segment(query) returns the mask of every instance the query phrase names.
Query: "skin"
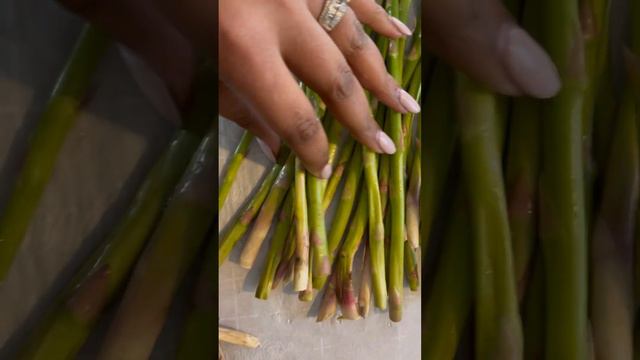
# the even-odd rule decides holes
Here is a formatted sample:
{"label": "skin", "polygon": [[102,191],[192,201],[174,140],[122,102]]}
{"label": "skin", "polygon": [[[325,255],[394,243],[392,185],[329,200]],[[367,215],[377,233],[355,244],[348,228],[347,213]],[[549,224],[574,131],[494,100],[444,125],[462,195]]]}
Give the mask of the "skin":
{"label": "skin", "polygon": [[[292,148],[309,171],[321,177],[329,177],[327,137],[309,102],[295,79],[303,81],[321,96],[330,110],[358,141],[379,153],[394,153],[395,147],[373,119],[365,94],[365,89],[393,109],[403,113],[418,109],[401,100],[400,88],[386,71],[382,57],[372,41],[363,31],[362,24],[387,37],[396,38],[407,35],[374,0],[352,0],[346,13],[338,25],[330,32],[325,31],[317,21],[325,0],[282,0],[272,1],[250,0],[183,0],[59,0],[63,6],[106,30],[136,53],[163,78],[179,106],[189,103],[189,90],[194,74],[196,52],[219,59],[219,112],[253,133],[275,153],[283,141]],[[424,35],[431,49],[462,71],[498,92],[508,95],[554,96],[560,87],[555,68],[541,48],[520,29],[498,0],[423,0]],[[533,70],[540,76],[529,76]]]}

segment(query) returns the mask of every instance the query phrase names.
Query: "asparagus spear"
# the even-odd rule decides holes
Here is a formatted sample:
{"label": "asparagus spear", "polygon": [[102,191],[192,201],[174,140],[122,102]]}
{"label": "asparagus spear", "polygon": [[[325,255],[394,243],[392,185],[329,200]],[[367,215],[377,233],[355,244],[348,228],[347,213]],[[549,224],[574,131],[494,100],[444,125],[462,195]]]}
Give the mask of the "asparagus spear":
{"label": "asparagus spear", "polygon": [[324,210],[322,205],[323,193],[322,180],[308,173],[306,179],[308,201],[309,240],[311,245],[313,258],[312,262],[313,266],[311,272],[312,286],[315,290],[322,288],[330,272],[330,264],[325,223]]}
{"label": "asparagus spear", "polygon": [[[453,120],[453,91],[452,86],[453,80],[450,69],[439,63],[435,68],[433,78],[428,87],[426,95],[424,111],[424,118],[429,120],[425,121],[423,149],[424,155],[424,172],[429,175],[424,177],[420,205],[422,229],[421,241],[425,242],[431,231],[432,223],[439,206],[443,200],[444,188],[452,160],[457,139],[457,122]],[[427,250],[427,244],[422,242],[421,247]]]}
{"label": "asparagus spear", "polygon": [[448,219],[446,231],[443,241],[443,248],[439,259],[430,294],[424,305],[422,347],[423,351],[422,358],[428,360],[454,359],[455,354],[471,310],[473,291],[472,258],[471,249],[470,225],[467,206],[463,193],[460,188],[455,195],[451,215]]}
{"label": "asparagus spear", "polygon": [[225,202],[236,176],[242,162],[245,159],[249,146],[255,137],[248,131],[244,131],[239,143],[234,151],[220,186],[219,189],[219,199],[218,210],[221,210]]}
{"label": "asparagus spear", "polygon": [[29,141],[29,149],[7,204],[0,214],[0,283],[4,280],[29,226],[32,217],[38,206],[41,197],[53,172],[58,154],[64,143],[66,136],[73,126],[94,73],[111,42],[106,35],[94,27],[86,26],[79,38],[73,51],[48,101],[37,128]]}
{"label": "asparagus spear", "polygon": [[294,211],[296,239],[295,244],[294,283],[294,291],[304,291],[307,287],[309,268],[309,234],[308,225],[307,200],[305,182],[306,173],[301,164],[300,160],[296,157],[295,166],[294,197]]}
{"label": "asparagus spear", "polygon": [[361,278],[360,289],[358,297],[358,313],[361,317],[366,318],[369,312],[370,305],[371,291],[370,261],[369,256],[369,247],[367,243],[365,243],[364,246],[362,266],[361,273]]}
{"label": "asparagus spear", "polygon": [[[407,191],[406,208],[406,217],[407,235],[408,243],[412,249],[417,249],[420,244],[420,233],[419,229],[420,215],[420,206],[419,202],[421,182],[421,142],[417,137],[413,151],[415,152],[410,169],[409,182]],[[418,116],[418,135],[421,131],[421,118]]]}
{"label": "asparagus spear", "polygon": [[324,210],[328,209],[334,198],[336,192],[345,170],[345,168],[353,155],[354,154],[360,151],[354,151],[356,143],[353,138],[349,137],[341,148],[340,153],[335,166],[325,188],[322,205]]}
{"label": "asparagus spear", "polygon": [[[400,321],[402,317],[402,305],[404,278],[404,242],[406,237],[405,230],[405,149],[402,128],[402,117],[400,113],[393,111],[389,111],[391,117],[386,120],[390,123],[390,135],[396,146],[396,152],[391,156],[390,165],[390,180],[389,195],[391,223],[391,239],[389,257],[389,314],[392,321]],[[402,52],[401,41],[391,41],[388,55],[390,66],[390,73],[398,83],[402,82]],[[391,0],[391,16],[401,14],[403,10],[399,5],[398,0]]]}
{"label": "asparagus spear", "polygon": [[216,352],[216,345],[211,339],[211,334],[215,334],[217,312],[214,306],[214,291],[213,286],[214,278],[217,274],[215,266],[216,252],[216,243],[212,241],[208,246],[207,255],[197,282],[190,311],[179,343],[177,355],[177,360],[198,360],[213,359]]}
{"label": "asparagus spear", "polygon": [[554,1],[546,0],[541,3],[545,16],[545,26],[543,30],[542,42],[558,69],[563,85],[557,96],[544,102],[542,113],[542,171],[540,175],[540,213],[541,221],[540,236],[544,256],[546,295],[546,356],[550,359],[585,359],[587,354],[587,257],[582,142],[582,118],[584,95],[584,58],[578,0],[568,0]]}
{"label": "asparagus spear", "polygon": [[240,256],[240,264],[243,268],[248,269],[252,267],[259,250],[264,240],[268,233],[275,215],[282,203],[292,180],[294,163],[294,156],[290,155],[285,166],[282,167],[269,192],[256,219]]}
{"label": "asparagus spear", "polygon": [[211,86],[213,71],[205,69],[205,73],[197,78],[194,106],[190,111],[184,129],[179,131],[149,173],[121,221],[104,243],[82,267],[51,310],[47,318],[37,328],[30,338],[21,358],[30,359],[73,358],[92,330],[105,308],[113,301],[114,297],[123,285],[151,232],[171,192],[175,187],[188,164],[190,159],[215,115],[209,100],[213,90]]}
{"label": "asparagus spear", "polygon": [[150,241],[139,260],[108,332],[99,359],[139,359],[148,358],[158,335],[164,324],[166,313],[177,287],[196,255],[212,222],[216,211],[213,200],[215,191],[217,133],[214,128],[202,141],[173,196],[169,201]]}
{"label": "asparagus spear", "polygon": [[475,287],[476,307],[476,357],[480,359],[503,358],[520,358],[522,354],[522,331],[519,317],[506,205],[501,165],[501,151],[503,141],[498,100],[494,95],[474,84],[460,74],[457,82],[458,118],[461,130],[461,143],[462,171],[468,191],[471,223],[474,234]]}
{"label": "asparagus spear", "polygon": [[596,358],[631,359],[633,354],[633,285],[632,273],[633,235],[638,196],[639,171],[640,165],[637,120],[640,116],[637,109],[639,103],[633,96],[631,89],[627,88],[623,95],[604,180],[603,197],[594,223],[591,246],[591,272],[590,305]]}
{"label": "asparagus spear", "polygon": [[293,196],[291,191],[288,191],[284,204],[280,212],[278,220],[271,240],[271,244],[267,256],[267,260],[264,266],[258,286],[255,294],[256,298],[266,300],[268,297],[273,285],[277,267],[283,256],[283,251],[285,244],[292,222],[292,206]]}
{"label": "asparagus spear", "polygon": [[340,303],[342,318],[354,320],[360,318],[357,308],[356,299],[353,287],[352,276],[353,261],[357,250],[365,233],[365,229],[367,225],[367,194],[361,191],[358,197],[358,204],[354,213],[348,233],[337,255],[335,267],[336,277],[336,295]]}
{"label": "asparagus spear", "polygon": [[279,158],[280,158],[263,180],[256,193],[246,204],[227,231],[222,237],[219,247],[219,255],[218,266],[222,265],[237,242],[245,233],[264,202],[272,186],[283,167],[282,160],[289,156],[289,150],[280,151]]}

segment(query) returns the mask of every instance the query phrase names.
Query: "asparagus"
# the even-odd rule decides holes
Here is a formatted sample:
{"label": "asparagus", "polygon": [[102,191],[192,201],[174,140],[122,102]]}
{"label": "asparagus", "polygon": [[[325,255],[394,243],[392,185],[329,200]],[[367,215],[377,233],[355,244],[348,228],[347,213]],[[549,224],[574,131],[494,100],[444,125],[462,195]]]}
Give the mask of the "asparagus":
{"label": "asparagus", "polygon": [[324,210],[322,205],[323,193],[322,180],[308,173],[306,179],[308,202],[309,240],[311,244],[313,258],[311,272],[312,286],[315,290],[322,288],[330,272],[330,264],[324,214]]}
{"label": "asparagus", "polygon": [[545,295],[544,272],[540,246],[537,246],[538,250],[535,255],[532,263],[531,276],[523,302],[522,312],[523,320],[524,346],[524,359],[529,360],[536,360],[544,358],[545,338],[544,330],[545,326]]}
{"label": "asparagus", "polygon": [[[406,237],[405,230],[405,150],[402,129],[402,117],[400,113],[393,111],[389,111],[391,117],[386,120],[390,123],[390,135],[396,146],[396,152],[391,156],[390,165],[390,180],[389,195],[391,223],[391,239],[389,255],[389,314],[392,321],[400,321],[402,317],[402,303],[404,279],[404,242]],[[402,42],[391,41],[389,51],[390,73],[398,83],[402,81],[402,47],[398,47]],[[403,14],[397,0],[391,0],[391,15]]]}
{"label": "asparagus", "polygon": [[31,137],[27,154],[6,206],[0,214],[0,283],[5,279],[28,228],[32,217],[38,206],[41,197],[54,170],[58,154],[63,146],[66,136],[74,125],[80,108],[94,73],[111,42],[105,34],[91,26],[86,26],[79,38],[71,55],[51,94],[36,130]]}
{"label": "asparagus", "polygon": [[405,59],[405,62],[403,66],[403,70],[402,87],[405,88],[409,87],[411,79],[415,77],[414,71],[419,68],[419,63],[421,59],[421,52],[422,38],[420,22],[421,17],[417,16],[418,22],[416,28],[416,32],[413,38],[412,45]]}
{"label": "asparagus", "polygon": [[[295,244],[295,231],[294,231],[296,227],[295,222],[295,216],[292,220],[292,225],[288,234],[286,238],[286,242],[283,250],[282,257],[276,269],[276,274],[275,272],[272,288],[273,289],[277,288],[278,285],[289,276],[292,270],[294,264]],[[293,206],[292,204],[292,212],[293,210]]]}
{"label": "asparagus", "polygon": [[306,173],[301,164],[299,158],[296,158],[295,165],[294,198],[294,210],[296,239],[295,244],[294,281],[294,291],[304,291],[307,287],[309,268],[309,234],[308,225],[307,200],[305,182]]}
{"label": "asparagus", "polygon": [[[433,78],[429,85],[426,95],[424,110],[424,118],[429,120],[425,122],[423,148],[425,162],[424,167],[425,176],[420,205],[422,230],[421,240],[425,242],[431,233],[432,223],[436,213],[443,199],[444,189],[452,160],[457,139],[457,122],[453,120],[453,95],[451,71],[442,64],[438,64],[435,68]],[[426,250],[428,244],[422,242],[421,247]]]}
{"label": "asparagus", "polygon": [[542,244],[545,270],[546,302],[546,356],[550,359],[583,359],[587,357],[587,255],[582,142],[582,118],[584,95],[584,50],[579,44],[582,38],[578,0],[546,1],[541,3],[545,16],[545,26],[543,30],[542,42],[558,69],[563,85],[557,96],[544,102],[542,110],[542,170],[540,176],[540,237]]}
{"label": "asparagus", "polygon": [[639,169],[640,165],[637,120],[640,115],[637,110],[638,103],[630,89],[623,94],[608,163],[604,180],[603,197],[596,217],[592,235],[590,305],[596,358],[632,359],[633,350],[632,334],[633,330],[633,285],[632,273],[633,235],[638,196]]}
{"label": "asparagus", "polygon": [[329,277],[329,278],[320,306],[316,321],[319,322],[326,320],[334,316],[336,311],[337,306],[336,283],[336,276],[334,271]]}
{"label": "asparagus", "polygon": [[352,219],[349,231],[336,258],[336,262],[334,271],[336,272],[336,295],[340,303],[342,318],[354,320],[360,318],[357,308],[356,300],[352,280],[352,271],[355,254],[365,234],[365,229],[367,225],[367,197],[365,192],[360,192],[360,196],[358,196],[358,203]]}
{"label": "asparagus", "polygon": [[422,346],[423,351],[422,358],[428,360],[454,359],[455,354],[471,310],[473,293],[473,274],[470,235],[470,225],[466,201],[464,199],[463,192],[460,188],[455,195],[452,208],[443,241],[443,247],[433,280],[432,288],[424,306]]}
{"label": "asparagus", "polygon": [[468,191],[470,220],[474,234],[475,287],[476,309],[476,357],[480,359],[501,358],[520,358],[522,354],[522,337],[516,292],[505,196],[501,165],[502,134],[498,100],[494,95],[474,84],[463,76],[459,74],[457,84],[458,118],[461,130],[461,143],[462,171]]}
{"label": "asparagus", "polygon": [[335,166],[325,188],[322,206],[324,210],[328,209],[334,197],[346,167],[352,156],[359,151],[354,151],[356,143],[353,138],[348,138],[340,149],[340,153]]}
{"label": "asparagus", "polygon": [[360,183],[362,174],[362,156],[360,152],[355,152],[350,160],[345,179],[342,192],[339,201],[336,211],[334,215],[328,238],[329,258],[331,263],[335,254],[338,249],[341,240],[349,223],[349,218],[355,205],[356,196],[361,185]]}
{"label": "asparagus", "polygon": [[[420,140],[416,138],[414,150],[415,154],[413,157],[410,171],[406,202],[406,217],[407,235],[408,243],[412,249],[418,249],[420,242],[420,233],[419,229],[420,217],[420,206],[419,202],[421,183],[421,145]],[[421,133],[421,118],[418,116],[418,133]]]}
{"label": "asparagus", "polygon": [[268,233],[275,215],[282,203],[292,180],[294,163],[294,156],[290,155],[285,166],[282,167],[270,190],[270,192],[267,196],[257,217],[240,256],[240,264],[243,268],[248,269],[252,267],[258,252],[264,240]]}
{"label": "asparagus", "polygon": [[219,189],[219,199],[218,210],[220,211],[223,206],[234,181],[235,181],[236,176],[242,162],[246,156],[249,146],[255,137],[248,131],[244,131],[239,143],[234,151]]}
{"label": "asparagus", "polygon": [[138,256],[149,236],[173,188],[174,189],[214,116],[214,112],[209,100],[213,89],[210,85],[213,71],[198,77],[195,91],[196,99],[185,124],[185,129],[179,131],[150,171],[121,221],[101,246],[80,269],[53,307],[45,320],[39,325],[31,336],[22,354],[22,358],[29,359],[73,358],[90,333],[104,310],[112,301],[126,280]]}
{"label": "asparagus", "polygon": [[266,300],[268,297],[273,285],[277,267],[283,256],[283,251],[292,221],[292,206],[293,196],[290,190],[285,199],[284,204],[280,212],[278,220],[271,240],[271,244],[267,256],[267,260],[264,266],[258,286],[255,294],[256,298]]}
{"label": "asparagus", "polygon": [[212,222],[216,211],[213,201],[215,190],[216,162],[215,162],[217,138],[215,131],[211,131],[203,140],[193,157],[173,196],[169,201],[149,243],[138,261],[101,350],[100,359],[139,359],[148,358],[158,335],[164,324],[167,311],[177,287],[196,255]]}
{"label": "asparagus", "polygon": [[222,265],[237,242],[245,233],[261,207],[267,196],[271,187],[275,181],[283,166],[281,159],[288,157],[290,151],[286,150],[279,154],[280,159],[272,168],[262,182],[257,192],[246,204],[227,231],[223,234],[219,247],[219,255],[218,266]]}
{"label": "asparagus", "polygon": [[362,264],[360,289],[358,297],[358,313],[361,317],[366,318],[369,312],[370,305],[371,291],[370,261],[369,256],[369,248],[367,243],[365,243],[364,247]]}
{"label": "asparagus", "polygon": [[215,266],[216,250],[215,242],[211,242],[208,246],[207,255],[197,282],[194,294],[193,302],[178,346],[177,359],[182,360],[213,359],[216,351],[215,343],[211,340],[211,336],[215,331],[217,313],[213,303],[214,296],[213,281],[217,275]]}
{"label": "asparagus", "polygon": [[239,331],[230,329],[223,327],[219,327],[219,340],[228,343],[242,346],[252,348],[256,348],[260,346],[260,342],[258,338],[252,335]]}

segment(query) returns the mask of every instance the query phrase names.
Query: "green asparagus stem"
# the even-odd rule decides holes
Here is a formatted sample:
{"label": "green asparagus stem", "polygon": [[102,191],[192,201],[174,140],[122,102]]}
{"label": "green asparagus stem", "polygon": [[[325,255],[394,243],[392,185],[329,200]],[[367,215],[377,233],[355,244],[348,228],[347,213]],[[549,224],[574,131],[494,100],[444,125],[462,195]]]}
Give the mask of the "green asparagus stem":
{"label": "green asparagus stem", "polygon": [[[274,289],[284,280],[288,279],[289,275],[292,271],[294,261],[295,247],[295,231],[296,227],[295,222],[295,216],[292,220],[292,225],[286,238],[286,242],[283,250],[282,257],[277,267],[273,282],[272,289]],[[292,204],[292,212],[294,211]]]}
{"label": "green asparagus stem", "polygon": [[361,272],[361,278],[360,289],[358,297],[358,313],[361,317],[366,318],[369,312],[371,300],[371,279],[370,268],[369,247],[367,243],[364,244],[363,258]]}
{"label": "green asparagus stem", "polygon": [[290,190],[285,199],[284,204],[280,212],[276,226],[271,240],[271,244],[267,256],[267,260],[264,266],[258,286],[255,294],[256,298],[266,300],[268,297],[273,285],[277,267],[282,258],[286,240],[292,223],[293,211],[293,196]]}
{"label": "green asparagus stem", "polygon": [[214,218],[216,210],[213,200],[216,190],[216,157],[217,135],[215,127],[203,140],[167,206],[148,245],[139,259],[107,335],[99,359],[144,359],[149,357],[156,339],[162,328],[173,296],[179,284],[198,251]]}
{"label": "green asparagus stem", "polygon": [[268,194],[256,219],[240,256],[240,266],[246,269],[251,269],[261,246],[268,233],[276,213],[280,207],[288,190],[292,180],[295,163],[294,156],[290,155],[285,166],[282,167]]}
{"label": "green asparagus stem", "polygon": [[419,64],[421,57],[421,42],[422,44],[421,38],[422,34],[421,33],[420,21],[421,17],[418,15],[418,24],[414,33],[412,44],[411,48],[405,59],[405,62],[403,66],[403,72],[402,87],[405,88],[409,87],[411,79],[417,75],[413,72],[418,69]]}
{"label": "green asparagus stem", "polygon": [[[397,322],[402,319],[402,304],[404,281],[404,242],[406,237],[405,230],[405,150],[402,128],[402,117],[400,113],[390,110],[390,116],[387,120],[390,124],[390,136],[396,145],[396,152],[391,156],[390,165],[390,174],[389,195],[391,223],[391,238],[389,258],[389,314],[392,321]],[[390,67],[390,73],[398,83],[402,82],[402,49],[400,41],[391,41],[388,56]],[[400,7],[397,0],[391,0],[391,15],[402,14],[404,6]]]}
{"label": "green asparagus stem", "polygon": [[[313,288],[312,281],[307,281],[307,287],[303,290],[298,293],[299,300],[305,302],[309,302],[313,300],[314,291]],[[313,256],[314,250],[311,246],[309,249],[309,254],[308,256],[310,260],[308,268],[308,279],[311,279],[313,275],[313,266],[314,260]]]}
{"label": "green asparagus stem", "polygon": [[184,328],[178,348],[177,357],[178,360],[198,360],[213,359],[217,351],[215,341],[211,341],[211,334],[215,333],[217,325],[217,309],[215,309],[213,301],[214,297],[213,280],[217,274],[215,265],[216,253],[216,242],[211,242],[208,247],[207,254],[202,270],[199,276],[194,295],[193,303]]}
{"label": "green asparagus stem", "polygon": [[538,360],[544,358],[545,350],[545,295],[544,272],[541,253],[539,245],[532,264],[531,277],[523,302],[522,314],[523,318],[524,348],[524,359],[529,360]]}
{"label": "green asparagus stem", "polygon": [[640,165],[637,121],[640,117],[637,108],[638,103],[629,89],[623,95],[604,182],[603,197],[594,223],[591,246],[591,264],[590,311],[593,328],[593,336],[596,354],[596,358],[631,359],[633,354],[633,343],[632,339],[634,310],[633,299],[633,266],[632,262],[633,246],[633,235],[638,196],[639,172]]}
{"label": "green asparagus stem", "polygon": [[337,300],[335,282],[335,272],[333,272],[329,277],[327,284],[316,320],[317,322],[321,322],[328,319],[333,317],[335,315],[337,307]]}
{"label": "green asparagus stem", "polygon": [[419,283],[418,257],[417,253],[418,249],[413,249],[409,242],[409,241],[405,241],[404,246],[404,252],[405,254],[404,259],[405,275],[409,284],[410,291],[418,291]]}
{"label": "green asparagus stem", "polygon": [[67,135],[74,125],[80,108],[85,98],[85,93],[90,84],[94,73],[111,42],[104,33],[88,25],[82,32],[70,57],[50,97],[36,129],[29,142],[29,149],[7,204],[0,214],[0,283],[5,279],[28,228],[32,217],[38,206],[41,197],[54,170],[58,154],[64,143]]}
{"label": "green asparagus stem", "polygon": [[308,201],[309,225],[309,234],[313,257],[312,280],[312,285],[314,289],[318,289],[322,288],[331,270],[331,264],[329,258],[324,210],[322,205],[323,195],[323,191],[322,180],[308,173],[306,179]]}
{"label": "green asparagus stem", "polygon": [[[413,156],[416,152],[412,147],[413,142],[412,142],[414,130],[414,118],[420,117],[420,114],[413,114],[407,113],[402,115],[403,138],[405,158],[406,156],[405,166],[410,167],[413,163]],[[415,71],[414,77],[412,79],[411,85],[408,91],[411,96],[420,101],[422,94],[422,72],[421,65],[419,64]],[[406,169],[409,174],[411,169]]]}
{"label": "green asparagus stem", "polygon": [[367,197],[366,192],[360,192],[358,198],[358,204],[354,213],[349,229],[341,248],[337,255],[335,267],[336,279],[336,294],[341,308],[342,318],[352,320],[360,318],[358,313],[355,295],[352,280],[352,271],[355,254],[363,238],[367,224]]}
{"label": "green asparagus stem", "polygon": [[454,198],[454,203],[443,240],[443,248],[439,259],[430,294],[423,309],[424,313],[422,359],[429,360],[454,359],[458,345],[471,311],[473,292],[472,255],[470,250],[472,246],[469,217],[463,190],[458,190]]}
{"label": "green asparagus stem", "polygon": [[[409,181],[407,192],[406,205],[406,222],[408,243],[412,249],[417,249],[420,244],[420,206],[421,170],[421,141],[416,137],[415,144],[413,151],[414,153],[410,170]],[[418,135],[421,131],[421,118],[418,116]]]}
{"label": "green asparagus stem", "polygon": [[545,1],[541,3],[545,16],[542,43],[556,65],[563,84],[561,91],[557,96],[544,102],[542,121],[542,171],[540,175],[540,239],[542,243],[545,270],[546,300],[546,358],[551,359],[587,359],[587,247],[584,190],[584,177],[582,143],[582,127],[584,103],[585,75],[583,47],[579,45],[582,38],[578,0]]}
{"label": "green asparagus stem", "polygon": [[233,153],[225,174],[219,188],[219,199],[218,210],[220,211],[224,205],[229,192],[235,179],[240,166],[245,158],[249,147],[254,138],[254,137],[250,132],[245,130],[238,145]]}
{"label": "green asparagus stem", "polygon": [[[232,224],[222,237],[219,247],[219,255],[218,266],[222,265],[237,242],[246,232],[249,226],[254,219],[265,200],[272,186],[283,167],[282,161],[278,161],[272,168],[262,182],[256,194],[249,200],[241,211],[237,216]],[[279,157],[284,158],[288,157],[289,151],[281,151]]]}
{"label": "green asparagus stem", "polygon": [[331,264],[340,244],[342,238],[349,223],[349,218],[355,205],[358,190],[361,186],[362,166],[362,157],[361,152],[356,151],[353,155],[349,163],[343,188],[331,226],[328,237],[329,257]]}
{"label": "green asparagus stem", "polygon": [[121,221],[101,246],[80,269],[56,302],[46,319],[36,329],[30,338],[21,358],[30,359],[73,358],[88,336],[104,310],[112,301],[126,280],[137,258],[149,236],[169,196],[187,167],[190,159],[215,115],[209,99],[213,90],[211,86],[211,76],[198,76],[194,105],[189,114],[184,129],[179,131],[150,171]]}
{"label": "green asparagus stem", "polygon": [[385,264],[384,239],[384,227],[377,173],[377,162],[376,155],[369,149],[365,146],[361,146],[364,167],[364,171],[368,204],[369,234],[369,244],[371,259],[371,272],[374,294],[374,300],[375,306],[383,310],[387,308],[387,292]]}
{"label": "green asparagus stem", "polygon": [[307,205],[307,199],[305,182],[306,174],[299,159],[300,158],[296,158],[295,165],[294,198],[294,213],[296,229],[294,275],[294,291],[304,291],[307,287],[309,268],[309,235]]}
{"label": "green asparagus stem", "polygon": [[421,243],[422,249],[427,249],[426,241],[430,234],[433,220],[443,200],[444,189],[452,161],[458,134],[457,122],[453,118],[453,91],[452,87],[453,79],[450,69],[439,63],[435,68],[433,78],[429,85],[426,95],[424,110],[424,118],[429,120],[424,122],[424,140],[422,144],[425,161],[424,172],[428,175],[423,178],[424,183],[420,205],[422,230]]}
{"label": "green asparagus stem", "polygon": [[460,142],[463,174],[468,191],[470,212],[470,219],[474,233],[474,250],[476,290],[476,358],[481,359],[506,358],[520,358],[522,354],[522,332],[518,309],[506,203],[501,164],[501,151],[503,141],[498,100],[494,95],[474,84],[463,76],[459,74],[457,84],[458,116],[461,132]]}
{"label": "green asparagus stem", "polygon": [[339,156],[335,166],[325,188],[323,200],[323,208],[326,212],[334,198],[336,192],[345,170],[345,168],[353,155],[360,152],[354,150],[356,143],[353,138],[349,137],[345,142],[345,144],[341,147]]}

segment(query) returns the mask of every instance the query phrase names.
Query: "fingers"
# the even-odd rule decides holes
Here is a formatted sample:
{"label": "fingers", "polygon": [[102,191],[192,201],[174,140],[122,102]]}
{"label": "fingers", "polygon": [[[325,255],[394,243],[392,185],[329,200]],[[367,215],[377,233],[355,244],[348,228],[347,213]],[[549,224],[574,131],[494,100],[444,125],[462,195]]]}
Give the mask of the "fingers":
{"label": "fingers", "polygon": [[136,52],[167,84],[174,98],[180,106],[184,105],[188,97],[195,66],[195,57],[189,42],[163,16],[149,0],[120,1],[98,0],[59,0],[64,7],[77,14],[104,28],[121,42]]}
{"label": "fingers", "polygon": [[259,117],[252,114],[245,104],[242,103],[240,99],[233,94],[228,87],[221,82],[219,82],[218,100],[219,104],[219,113],[226,118],[233,121],[250,132],[258,138],[260,146],[267,156],[274,160],[280,146],[280,137]]}
{"label": "fingers", "polygon": [[375,32],[391,38],[397,38],[403,36],[409,36],[413,33],[410,28],[398,19],[389,15],[382,6],[378,5],[374,0],[351,0],[349,3],[350,8],[352,9],[359,21],[371,27]]}
{"label": "fingers", "polygon": [[517,25],[508,12],[498,0],[425,0],[423,4],[423,33],[430,47],[441,56],[476,80],[503,94],[515,96],[524,94],[541,98],[547,98],[555,95],[559,90],[561,85],[556,68],[547,54],[528,34]]}
{"label": "fingers", "polygon": [[321,178],[329,178],[332,169],[328,163],[328,141],[321,124],[315,113],[313,108],[284,63],[277,53],[261,52],[252,51],[244,57],[232,57],[236,60],[232,68],[225,63],[221,71],[233,86],[232,90],[237,94],[241,94],[245,103],[249,104],[253,114],[257,115],[272,127],[298,156],[308,171]]}
{"label": "fingers", "polygon": [[351,11],[347,11],[342,20],[329,34],[343,54],[363,87],[371,91],[375,97],[393,109],[402,113],[411,112],[416,113],[420,111],[420,106],[407,92],[402,89],[388,73],[381,55],[375,44],[364,31],[360,23]]}
{"label": "fingers", "polygon": [[282,48],[283,55],[291,70],[322,97],[331,112],[351,133],[358,141],[364,144],[374,151],[381,153],[392,153],[396,150],[394,144],[373,119],[364,90],[342,54],[320,25],[314,22],[310,13],[306,13],[292,20],[297,31],[288,33],[283,35]]}

